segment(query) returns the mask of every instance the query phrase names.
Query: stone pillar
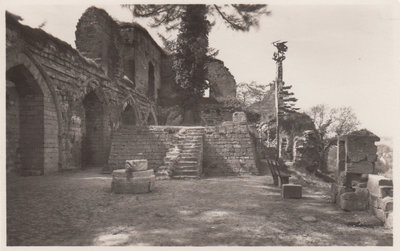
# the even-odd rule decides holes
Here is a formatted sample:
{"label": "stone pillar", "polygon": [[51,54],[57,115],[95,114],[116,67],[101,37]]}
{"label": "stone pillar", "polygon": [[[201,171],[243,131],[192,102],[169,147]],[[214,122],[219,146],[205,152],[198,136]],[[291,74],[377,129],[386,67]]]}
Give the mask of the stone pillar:
{"label": "stone pillar", "polygon": [[342,209],[350,211],[359,210],[368,210],[369,192],[367,188],[368,174],[372,174],[374,171],[375,162],[377,158],[377,148],[374,142],[381,140],[377,136],[365,129],[363,129],[338,138],[337,151],[337,174],[336,183],[332,184],[331,190],[332,194],[332,202],[336,202]]}

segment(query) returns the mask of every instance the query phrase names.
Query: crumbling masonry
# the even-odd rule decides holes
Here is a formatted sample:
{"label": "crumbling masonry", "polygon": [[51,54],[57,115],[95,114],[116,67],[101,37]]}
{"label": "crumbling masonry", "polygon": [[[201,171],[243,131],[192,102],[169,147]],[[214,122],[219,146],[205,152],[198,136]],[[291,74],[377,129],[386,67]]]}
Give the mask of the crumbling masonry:
{"label": "crumbling masonry", "polygon": [[[175,141],[174,137],[165,136],[165,145],[162,136],[176,129],[168,129],[168,125],[179,125],[182,116],[178,102],[181,98],[176,90],[170,56],[156,43],[145,29],[136,23],[124,23],[116,21],[103,10],[92,6],[82,15],[76,27],[76,49],[40,29],[35,29],[21,24],[18,16],[6,12],[6,132],[7,172],[15,171],[23,175],[40,175],[62,170],[77,169],[94,166],[109,172],[115,168],[115,149],[122,148],[116,155],[121,156],[130,149],[117,144],[120,136],[129,131],[133,141],[129,143],[139,147],[144,142],[158,144],[150,153],[146,152],[147,145],[127,153],[130,159],[138,154],[147,155],[149,166],[156,171],[161,167],[169,166],[164,159]],[[217,127],[221,122],[232,120],[233,111],[224,109],[216,101],[219,97],[236,96],[236,82],[222,61],[215,60],[208,63],[208,79],[211,85],[210,98],[203,98],[201,108],[202,126],[215,126],[203,128],[201,136],[201,161],[205,160],[214,169],[220,167],[228,173],[253,172],[255,168],[254,159],[244,159],[244,154],[233,149],[226,153],[218,140],[223,138],[222,127],[232,137],[225,140],[235,140],[235,148],[243,143],[247,152],[253,151],[246,125],[235,124]],[[216,147],[217,151],[209,150],[207,146]]]}

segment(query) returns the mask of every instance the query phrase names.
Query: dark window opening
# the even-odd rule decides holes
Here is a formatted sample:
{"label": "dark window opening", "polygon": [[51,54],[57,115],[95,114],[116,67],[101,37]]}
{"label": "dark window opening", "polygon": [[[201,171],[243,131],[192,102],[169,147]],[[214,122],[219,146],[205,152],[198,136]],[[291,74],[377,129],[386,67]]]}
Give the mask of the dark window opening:
{"label": "dark window opening", "polygon": [[154,100],[155,93],[155,84],[154,67],[153,65],[150,61],[149,65],[148,76],[148,90],[147,95],[150,99]]}

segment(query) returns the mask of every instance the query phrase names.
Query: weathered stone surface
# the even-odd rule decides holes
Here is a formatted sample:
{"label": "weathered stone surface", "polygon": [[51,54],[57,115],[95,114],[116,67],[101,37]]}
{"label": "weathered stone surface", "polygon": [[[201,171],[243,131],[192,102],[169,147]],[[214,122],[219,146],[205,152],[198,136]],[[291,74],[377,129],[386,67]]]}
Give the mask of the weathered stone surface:
{"label": "weathered stone surface", "polygon": [[385,221],[385,227],[389,228],[393,228],[393,212],[391,212],[387,214]]}
{"label": "weathered stone surface", "polygon": [[392,181],[383,176],[371,174],[368,176],[368,180],[367,187],[370,193],[378,197],[382,197],[382,192],[385,192],[385,187],[382,191],[381,186],[390,186],[391,183],[392,185]]}
{"label": "weathered stone surface", "polygon": [[153,169],[149,169],[151,170],[137,171],[133,172],[130,174],[132,177],[133,178],[141,178],[152,177],[154,175],[154,171]]}
{"label": "weathered stone surface", "polygon": [[206,64],[207,70],[207,78],[211,87],[210,90],[210,96],[217,99],[221,97],[236,97],[236,82],[233,76],[230,72],[228,68],[225,67],[223,62],[219,60],[213,60]]}
{"label": "weathered stone surface", "polygon": [[368,206],[368,190],[366,189],[358,189],[354,192],[347,192],[340,195],[340,206],[343,210],[350,211],[366,210]]}
{"label": "weathered stone surface", "polygon": [[289,198],[293,198],[297,199],[302,198],[302,187],[301,185],[289,184],[283,184],[282,187],[282,196],[284,199]]}
{"label": "weathered stone surface", "polygon": [[378,208],[373,208],[373,211],[376,217],[383,222],[385,222],[388,214],[388,212],[386,212],[382,209]]}
{"label": "weathered stone surface", "polygon": [[126,170],[124,169],[116,169],[118,170],[113,170],[112,175],[113,178],[127,178]]}
{"label": "weathered stone surface", "polygon": [[155,176],[153,175],[149,177],[139,177],[127,179],[125,178],[113,178],[111,186],[112,188],[112,192],[119,194],[120,193],[132,194],[145,193],[151,192],[153,190],[155,182]]}
{"label": "weathered stone surface", "polygon": [[391,197],[385,197],[383,198],[378,200],[378,208],[383,209],[385,211],[392,211],[393,209],[393,198]]}
{"label": "weathered stone surface", "polygon": [[247,121],[246,114],[243,112],[235,112],[234,114],[233,112],[232,119],[234,123],[246,123]]}
{"label": "weathered stone surface", "polygon": [[373,170],[374,166],[372,162],[364,161],[360,161],[362,162],[356,162],[346,163],[346,171],[349,173],[365,174],[369,174],[373,172]]}
{"label": "weathered stone surface", "polygon": [[138,159],[136,160],[126,160],[125,165],[125,169],[129,172],[143,171],[148,169],[148,164],[147,159]]}
{"label": "weathered stone surface", "polygon": [[[11,98],[7,106],[14,102],[13,109],[8,110],[7,125],[29,126],[32,130],[35,128],[36,133],[29,133],[29,128],[8,129],[7,142],[10,138],[10,150],[16,151],[17,147],[13,142],[22,135],[15,135],[14,132],[25,132],[31,139],[25,138],[31,145],[23,143],[30,151],[21,150],[22,159],[13,154],[10,164],[14,166],[21,160],[30,162],[32,166],[22,165],[41,174],[59,170],[79,169],[86,165],[96,166],[100,168],[106,167],[111,140],[111,134],[120,127],[122,114],[127,103],[133,103],[136,114],[142,113],[136,119],[136,124],[147,124],[148,117],[151,111],[155,112],[154,105],[148,100],[144,94],[137,91],[134,85],[128,83],[124,79],[118,63],[114,63],[119,55],[113,51],[115,46],[114,40],[109,38],[107,21],[104,15],[99,15],[98,22],[94,22],[91,27],[94,33],[89,32],[91,20],[81,26],[89,28],[80,35],[95,36],[96,43],[87,40],[87,54],[83,49],[80,53],[64,42],[39,29],[33,29],[20,23],[7,14],[6,32],[7,36],[7,70],[6,75],[9,80],[23,89],[30,88],[35,94],[35,104],[20,99],[16,105],[16,100]],[[26,105],[26,109],[22,106],[18,110],[32,115],[17,114],[16,107],[21,104]],[[13,76],[32,76],[29,81],[23,81]],[[91,56],[93,60],[84,57],[83,55]],[[155,75],[157,75],[157,65],[155,65]],[[96,57],[106,60],[100,62]],[[146,86],[149,74],[146,74]],[[16,121],[16,115],[22,120]],[[145,58],[147,65],[150,58]],[[105,53],[107,48],[112,51]],[[36,117],[31,121],[30,116]],[[28,58],[26,51],[30,54]],[[99,40],[97,35],[101,36]]]}
{"label": "weathered stone surface", "polygon": [[239,175],[250,173],[257,174],[258,172],[255,161],[256,156],[254,144],[246,124],[238,124],[231,122],[225,122],[221,125],[213,127],[205,127],[204,144],[203,168],[205,176],[216,176]]}

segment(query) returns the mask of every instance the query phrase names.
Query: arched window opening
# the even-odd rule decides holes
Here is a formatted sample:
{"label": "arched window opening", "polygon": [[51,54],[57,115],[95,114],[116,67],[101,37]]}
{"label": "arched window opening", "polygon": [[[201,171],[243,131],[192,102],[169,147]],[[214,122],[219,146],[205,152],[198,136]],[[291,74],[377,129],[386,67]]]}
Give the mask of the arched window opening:
{"label": "arched window opening", "polygon": [[148,80],[148,90],[147,95],[150,99],[154,100],[155,96],[155,83],[154,68],[153,64],[150,62],[149,61]]}
{"label": "arched window opening", "polygon": [[87,94],[83,102],[85,117],[85,131],[83,139],[82,148],[82,160],[84,167],[91,166],[101,166],[105,163],[104,150],[104,116],[103,107],[101,102],[98,97],[94,91]]}
{"label": "arched window opening", "polygon": [[125,125],[136,125],[136,116],[135,112],[133,108],[129,103],[124,110],[122,114],[122,124]]}

